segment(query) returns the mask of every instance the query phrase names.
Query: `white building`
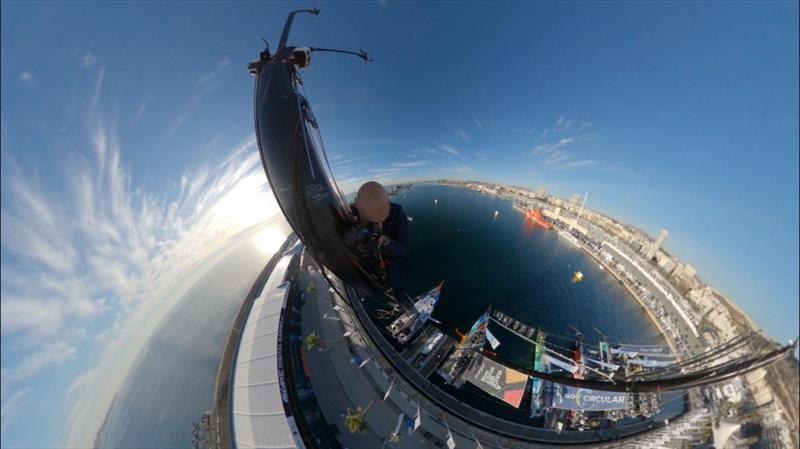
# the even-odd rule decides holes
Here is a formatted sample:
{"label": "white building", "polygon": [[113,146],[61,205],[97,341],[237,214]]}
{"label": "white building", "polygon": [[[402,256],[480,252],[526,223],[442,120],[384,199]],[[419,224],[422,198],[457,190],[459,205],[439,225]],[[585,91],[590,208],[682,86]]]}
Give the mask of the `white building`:
{"label": "white building", "polygon": [[646,255],[646,260],[651,260],[659,249],[669,234],[666,229],[662,229],[654,243],[651,245]]}

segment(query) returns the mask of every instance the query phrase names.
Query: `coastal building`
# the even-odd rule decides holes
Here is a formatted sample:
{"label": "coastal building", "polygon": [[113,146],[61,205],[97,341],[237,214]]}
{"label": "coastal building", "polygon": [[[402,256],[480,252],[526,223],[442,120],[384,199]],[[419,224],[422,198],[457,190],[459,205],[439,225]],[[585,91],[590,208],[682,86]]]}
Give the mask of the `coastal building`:
{"label": "coastal building", "polygon": [[666,229],[662,229],[659,233],[657,238],[650,247],[646,255],[646,259],[649,260],[653,259],[659,249],[668,236],[668,232]]}
{"label": "coastal building", "polygon": [[547,196],[547,190],[545,186],[538,186],[535,192],[535,196],[538,198],[543,199]]}
{"label": "coastal building", "polygon": [[578,194],[573,194],[570,196],[569,203],[570,207],[576,207],[579,205],[581,196]]}
{"label": "coastal building", "polygon": [[671,258],[667,257],[663,257],[658,263],[659,267],[668,275],[674,271],[675,267],[675,263]]}

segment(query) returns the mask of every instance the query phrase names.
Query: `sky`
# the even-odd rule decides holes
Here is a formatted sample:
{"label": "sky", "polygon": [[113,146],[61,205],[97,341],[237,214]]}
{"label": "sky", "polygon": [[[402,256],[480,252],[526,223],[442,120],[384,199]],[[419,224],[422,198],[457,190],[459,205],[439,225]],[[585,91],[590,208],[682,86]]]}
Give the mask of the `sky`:
{"label": "sky", "polygon": [[[323,4],[320,18],[297,16],[291,44],[367,50],[374,61],[368,64],[349,56],[316,53],[303,75],[306,93],[320,124],[334,175],[347,193],[369,178],[387,182],[445,178],[482,180],[533,187],[544,185],[556,195],[590,192],[587,206],[655,234],[662,228],[670,230],[665,249],[696,267],[701,278],[736,301],[768,334],[783,341],[798,335],[799,224],[798,199],[798,2],[672,3],[402,3],[390,1]],[[252,111],[253,80],[245,68],[268,40],[274,50],[287,11],[304,3],[109,3],[3,2],[0,142],[2,347],[2,447],[89,447],[110,402],[149,333],[212,258],[244,230],[278,213],[265,181],[255,146]]]}

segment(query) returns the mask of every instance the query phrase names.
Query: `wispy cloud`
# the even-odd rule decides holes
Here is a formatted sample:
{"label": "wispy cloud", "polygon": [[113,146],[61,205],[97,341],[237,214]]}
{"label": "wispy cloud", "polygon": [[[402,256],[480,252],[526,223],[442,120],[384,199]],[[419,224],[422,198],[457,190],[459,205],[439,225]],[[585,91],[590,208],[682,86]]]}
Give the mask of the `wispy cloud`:
{"label": "wispy cloud", "polygon": [[32,86],[36,85],[36,81],[31,73],[27,71],[24,71],[19,74],[18,79],[24,83]]}
{"label": "wispy cloud", "polygon": [[87,68],[94,66],[97,61],[97,59],[94,54],[90,51],[77,46],[71,50],[71,55],[76,58],[77,62],[79,62],[82,67]]}
{"label": "wispy cloud", "polygon": [[[69,447],[87,447],[143,343],[180,295],[166,293],[193,273],[200,264],[243,231],[279,212],[266,183],[252,135],[240,141],[223,161],[186,170],[175,180],[173,189],[157,193],[135,184],[125,162],[114,115],[101,114],[102,69],[89,100],[85,149],[71,155],[61,167],[63,172],[38,173],[35,168],[17,165],[12,148],[4,146],[2,186],[2,269],[0,334],[15,341],[13,358],[4,359],[2,371],[3,395],[60,365],[76,359],[101,360],[74,380],[67,398],[71,403]],[[39,393],[18,391],[3,404],[3,426],[7,425],[6,412]],[[98,329],[100,311],[114,321]],[[65,184],[40,181],[44,178],[51,180],[67,179]],[[83,328],[94,330],[87,336]]]}
{"label": "wispy cloud", "polygon": [[391,164],[392,167],[399,168],[406,168],[417,167],[427,165],[431,164],[430,163],[430,162],[426,160],[415,160],[417,161],[403,162],[396,162]]}
{"label": "wispy cloud", "polygon": [[477,118],[473,118],[473,121],[476,126],[478,129],[482,129],[483,128],[482,124]]}
{"label": "wispy cloud", "polygon": [[587,159],[579,159],[575,157],[572,150],[567,152],[566,148],[580,141],[585,141],[585,137],[578,134],[591,126],[591,122],[582,122],[578,123],[575,119],[571,119],[564,116],[559,116],[552,127],[543,130],[536,143],[532,153],[541,157],[541,164],[559,170],[567,170],[598,165],[598,161]]}
{"label": "wispy cloud", "polygon": [[406,141],[399,139],[377,138],[371,139],[361,139],[352,141],[349,143],[356,144],[381,145],[397,145],[406,143]]}
{"label": "wispy cloud", "polygon": [[561,133],[568,131],[573,125],[576,122],[563,116],[559,116],[555,124],[555,130]]}
{"label": "wispy cloud", "polygon": [[84,68],[88,68],[92,66],[96,63],[97,59],[96,58],[91,52],[87,51],[85,51],[81,58],[81,64],[82,64]]}
{"label": "wispy cloud", "polygon": [[469,143],[471,141],[471,137],[464,128],[453,124],[447,123],[446,125],[452,130],[456,137],[457,137],[465,142]]}
{"label": "wispy cloud", "polygon": [[575,138],[562,138],[555,142],[551,143],[542,143],[537,145],[534,149],[534,154],[541,155],[549,155],[563,147],[575,142]]}
{"label": "wispy cloud", "polygon": [[15,418],[17,410],[22,399],[27,393],[29,389],[28,387],[15,391],[2,405],[0,409],[0,435],[2,435]]}
{"label": "wispy cloud", "polygon": [[152,97],[148,95],[140,102],[133,119],[128,127],[132,128],[136,125],[141,118],[147,107],[151,101]]}
{"label": "wispy cloud", "polygon": [[460,154],[458,150],[454,147],[450,145],[441,143],[443,144],[437,144],[436,149],[437,149],[443,152],[454,155],[458,156]]}
{"label": "wispy cloud", "polygon": [[592,166],[597,164],[597,162],[592,160],[578,160],[574,161],[567,162],[558,166],[558,169],[572,169],[585,167]]}
{"label": "wispy cloud", "polygon": [[177,131],[182,127],[189,115],[203,99],[213,92],[216,86],[215,84],[209,84],[204,86],[200,92],[192,96],[189,101],[179,113],[177,117],[173,121],[167,130],[166,135],[166,139],[172,138]]}
{"label": "wispy cloud", "polygon": [[544,165],[554,165],[562,162],[571,158],[571,156],[567,152],[558,150],[554,150],[550,152],[543,162]]}
{"label": "wispy cloud", "polygon": [[201,87],[211,82],[222,73],[223,70],[230,64],[230,60],[228,57],[224,57],[218,64],[215,69],[205,74],[199,78],[196,84],[197,87]]}
{"label": "wispy cloud", "polygon": [[55,341],[42,346],[42,348],[28,356],[4,373],[7,377],[5,380],[9,385],[29,378],[37,374],[46,368],[60,364],[74,356],[76,352],[76,348],[65,341]]}

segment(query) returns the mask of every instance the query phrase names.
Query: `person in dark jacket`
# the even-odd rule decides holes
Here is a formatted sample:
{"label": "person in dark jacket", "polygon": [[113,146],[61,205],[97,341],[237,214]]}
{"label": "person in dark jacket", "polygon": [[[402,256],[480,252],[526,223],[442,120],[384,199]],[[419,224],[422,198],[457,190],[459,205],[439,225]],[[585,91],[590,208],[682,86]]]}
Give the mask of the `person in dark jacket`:
{"label": "person in dark jacket", "polygon": [[380,183],[371,181],[364,184],[359,188],[355,202],[351,207],[352,213],[359,221],[362,226],[369,226],[377,240],[377,246],[384,263],[390,287],[396,299],[403,302],[408,300],[402,287],[401,280],[404,259],[410,254],[410,234],[407,216],[400,205],[390,201],[388,194]]}

